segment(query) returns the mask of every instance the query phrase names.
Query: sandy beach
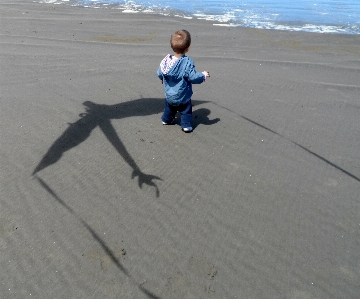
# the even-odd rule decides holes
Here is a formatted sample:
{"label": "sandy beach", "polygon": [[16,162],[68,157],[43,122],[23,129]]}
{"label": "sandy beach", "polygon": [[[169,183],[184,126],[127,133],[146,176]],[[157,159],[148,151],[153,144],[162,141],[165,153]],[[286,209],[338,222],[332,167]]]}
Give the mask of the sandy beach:
{"label": "sandy beach", "polygon": [[[201,298],[288,299],[358,299],[360,290],[360,36],[292,32],[213,26],[212,22],[142,14],[127,14],[115,9],[95,9],[18,1],[12,3],[0,0],[1,68],[0,151],[0,298],[72,298],[197,299]],[[205,83],[194,86],[193,133],[182,133],[178,120],[172,126],[162,126],[160,118],[163,109],[164,91],[156,72],[162,58],[171,51],[169,40],[172,31],[185,28],[193,35],[189,55],[194,61],[198,71],[209,70],[212,76]]]}

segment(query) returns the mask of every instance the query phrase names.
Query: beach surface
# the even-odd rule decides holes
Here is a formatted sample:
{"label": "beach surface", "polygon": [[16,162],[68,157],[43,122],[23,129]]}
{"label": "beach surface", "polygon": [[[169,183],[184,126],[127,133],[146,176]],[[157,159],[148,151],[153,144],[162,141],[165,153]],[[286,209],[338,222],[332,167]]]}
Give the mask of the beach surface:
{"label": "beach surface", "polygon": [[[0,0],[1,65],[0,154],[0,298],[187,298],[215,298],[358,299],[360,289],[360,37],[353,35],[335,35],[235,28],[213,26],[211,22],[142,14],[126,14],[114,9],[94,9],[17,1],[13,3]],[[172,126],[161,126],[164,92],[156,71],[162,58],[171,51],[169,44],[170,33],[183,27],[192,33],[192,44],[189,54],[199,71],[208,70],[212,76],[203,84],[194,86],[193,105],[193,134],[181,132],[178,119]]]}

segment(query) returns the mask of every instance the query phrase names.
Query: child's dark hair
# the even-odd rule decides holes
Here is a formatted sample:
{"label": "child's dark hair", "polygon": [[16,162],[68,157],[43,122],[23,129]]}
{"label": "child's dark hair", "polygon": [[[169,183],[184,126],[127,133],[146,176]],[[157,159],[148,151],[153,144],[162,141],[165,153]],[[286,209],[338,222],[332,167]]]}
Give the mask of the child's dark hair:
{"label": "child's dark hair", "polygon": [[186,30],[182,29],[184,30],[179,30],[172,34],[171,37],[170,41],[171,47],[175,53],[185,53],[185,50],[190,46],[191,42],[191,37],[190,33]]}

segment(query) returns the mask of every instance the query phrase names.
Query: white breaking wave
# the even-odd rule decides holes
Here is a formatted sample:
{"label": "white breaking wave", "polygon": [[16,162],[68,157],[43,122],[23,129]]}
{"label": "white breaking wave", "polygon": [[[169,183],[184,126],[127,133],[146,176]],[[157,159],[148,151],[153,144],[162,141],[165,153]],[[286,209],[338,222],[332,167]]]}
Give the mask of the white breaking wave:
{"label": "white breaking wave", "polygon": [[[226,6],[228,1],[211,1],[214,3],[222,4],[221,8],[211,10],[206,7],[199,9],[198,7],[192,12],[190,7],[186,11],[165,5],[163,4],[172,2],[156,0],[155,1],[113,0],[104,1],[100,0],[38,0],[41,2],[46,3],[99,8],[118,9],[125,13],[137,13],[158,14],[189,19],[193,18],[206,20],[214,22],[213,25],[217,26],[244,27],[292,31],[300,31],[326,33],[360,34],[360,22],[353,24],[348,23],[344,24],[321,24],[303,21],[285,21],[281,19],[281,14],[276,12],[271,11],[264,6],[263,10],[255,9],[245,4],[243,8]],[[326,11],[317,11],[312,15],[319,15],[326,16],[330,13]],[[186,3],[198,3],[196,2],[183,1],[181,2],[176,2],[178,6],[182,3],[183,7],[186,7]],[[231,3],[242,2],[232,0]],[[274,4],[279,3],[274,0]]]}

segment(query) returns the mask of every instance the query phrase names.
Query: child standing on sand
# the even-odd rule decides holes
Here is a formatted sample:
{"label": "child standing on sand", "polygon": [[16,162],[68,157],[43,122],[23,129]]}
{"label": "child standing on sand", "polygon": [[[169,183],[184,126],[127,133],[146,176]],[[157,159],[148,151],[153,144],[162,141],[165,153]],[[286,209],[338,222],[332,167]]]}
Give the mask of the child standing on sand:
{"label": "child standing on sand", "polygon": [[165,95],[165,105],[164,112],[162,116],[162,123],[165,125],[171,124],[173,121],[177,112],[181,112],[181,124],[182,130],[186,133],[192,132],[193,130],[191,123],[192,117],[192,108],[191,97],[193,93],[192,88],[192,84],[200,84],[206,80],[210,75],[208,71],[201,72],[197,72],[193,61],[184,54],[189,51],[191,40],[191,34],[186,30],[179,30],[171,35],[170,44],[174,52],[174,55],[169,54],[161,61],[160,66],[157,72],[158,76],[164,85]]}

